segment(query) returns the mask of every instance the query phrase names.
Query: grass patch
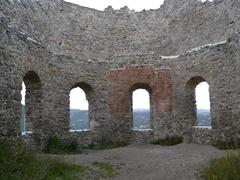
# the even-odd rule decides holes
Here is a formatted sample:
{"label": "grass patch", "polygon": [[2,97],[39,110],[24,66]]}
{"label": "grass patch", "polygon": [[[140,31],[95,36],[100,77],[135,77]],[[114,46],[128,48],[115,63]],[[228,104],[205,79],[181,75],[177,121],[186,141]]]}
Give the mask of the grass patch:
{"label": "grass patch", "polygon": [[202,179],[209,180],[240,180],[240,154],[230,154],[225,157],[215,159],[211,160],[206,168],[204,168],[200,174],[200,178]]}
{"label": "grass patch", "polygon": [[229,138],[231,139],[223,140],[214,140],[212,144],[214,146],[218,148],[219,149],[225,149],[223,150],[230,149],[239,149],[240,147],[240,138]]}
{"label": "grass patch", "polygon": [[0,141],[0,180],[10,180],[41,179],[59,179],[74,180],[76,176],[85,172],[86,168],[82,166],[73,165],[61,162],[57,160],[41,158],[37,158],[33,152],[33,151],[28,148],[23,142],[19,141],[13,141],[9,142],[5,141]]}
{"label": "grass patch", "polygon": [[169,146],[170,146],[182,143],[183,141],[183,137],[175,135],[176,136],[167,136],[164,138],[160,138],[152,142],[152,144],[156,145]]}
{"label": "grass patch", "polygon": [[103,162],[95,161],[91,164],[94,166],[98,168],[97,175],[97,176],[106,178],[109,177],[111,177],[109,178],[113,177],[118,174],[111,164],[107,162]]}
{"label": "grass patch", "polygon": [[82,153],[82,147],[78,144],[77,140],[73,139],[69,139],[67,142],[66,140],[64,141],[62,140],[57,137],[50,137],[48,140],[47,145],[45,149],[45,153],[56,154],[73,154]]}
{"label": "grass patch", "polygon": [[[52,180],[56,179],[61,180],[85,180],[90,178],[97,180],[103,178],[108,178],[113,176],[114,169],[110,164],[106,163],[100,163],[97,165],[97,163],[89,167],[85,166],[69,164],[52,158],[37,157],[23,142],[19,141],[14,141],[8,142],[4,141],[0,141],[0,180],[26,180],[30,179],[39,180],[37,179]],[[95,171],[96,166],[100,167]]]}

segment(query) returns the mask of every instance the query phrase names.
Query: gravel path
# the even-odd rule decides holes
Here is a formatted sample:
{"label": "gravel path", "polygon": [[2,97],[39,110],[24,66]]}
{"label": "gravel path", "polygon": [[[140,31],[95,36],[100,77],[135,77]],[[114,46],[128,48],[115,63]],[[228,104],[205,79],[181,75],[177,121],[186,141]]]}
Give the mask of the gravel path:
{"label": "gravel path", "polygon": [[67,161],[76,164],[89,165],[95,161],[101,161],[108,162],[112,164],[118,169],[119,175],[113,178],[113,180],[182,180],[195,179],[195,175],[198,171],[210,158],[224,155],[226,152],[222,151],[210,146],[205,145],[189,144],[181,144],[169,147],[165,147],[153,145],[130,145],[126,147],[118,148],[110,150],[98,151],[89,150],[87,153],[79,155],[66,155],[62,157]]}

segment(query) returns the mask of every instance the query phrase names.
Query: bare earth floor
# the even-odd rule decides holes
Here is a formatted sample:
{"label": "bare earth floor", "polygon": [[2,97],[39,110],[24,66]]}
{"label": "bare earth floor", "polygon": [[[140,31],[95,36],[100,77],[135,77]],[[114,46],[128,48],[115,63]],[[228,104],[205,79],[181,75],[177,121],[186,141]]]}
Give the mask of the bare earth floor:
{"label": "bare earth floor", "polygon": [[181,144],[169,147],[165,147],[156,145],[130,145],[126,147],[118,148],[109,150],[99,151],[88,151],[87,153],[79,155],[66,155],[62,157],[67,161],[76,164],[89,165],[95,161],[99,161],[108,162],[114,165],[114,167],[118,169],[119,175],[118,175],[112,179],[117,180],[181,180],[196,179],[196,174],[199,170],[209,159],[215,157],[222,156],[227,153],[210,146],[205,145],[189,144]]}

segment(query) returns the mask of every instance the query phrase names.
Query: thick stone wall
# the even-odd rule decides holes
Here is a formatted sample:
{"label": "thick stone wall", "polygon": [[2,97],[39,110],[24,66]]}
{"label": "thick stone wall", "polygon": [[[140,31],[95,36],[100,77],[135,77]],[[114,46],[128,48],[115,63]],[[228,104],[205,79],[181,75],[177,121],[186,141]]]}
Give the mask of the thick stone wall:
{"label": "thick stone wall", "polygon": [[103,12],[79,6],[59,0],[42,0],[38,1],[24,0],[7,0],[1,2],[2,20],[7,22],[7,25],[17,29],[31,37],[41,42],[52,52],[57,54],[82,57],[80,59],[106,60],[110,60],[114,61],[116,55],[144,53],[158,53],[162,55],[176,55],[184,52],[190,49],[210,43],[222,41],[226,39],[239,30],[239,2],[236,0],[215,0],[212,2],[201,2],[197,0],[185,0],[181,3],[176,0],[166,0],[159,9],[139,12],[133,12],[126,7],[119,10],[114,10],[110,7]]}
{"label": "thick stone wall", "polygon": [[[208,143],[215,139],[223,139],[240,135],[240,51],[239,34],[235,33],[239,30],[239,2],[218,0],[202,3],[196,0],[186,0],[181,4],[176,0],[168,0],[157,10],[134,12],[125,7],[119,10],[114,10],[109,7],[103,12],[75,5],[58,0],[41,0],[37,1],[23,0],[7,0],[0,3],[0,135],[4,137],[17,137],[21,136],[19,127],[21,92],[21,84],[27,74],[33,73],[36,78],[30,77],[28,87],[36,83],[39,91],[35,95],[29,91],[35,98],[28,104],[37,104],[30,107],[31,111],[28,115],[33,124],[33,134],[23,137],[38,146],[44,145],[47,137],[56,135],[62,138],[75,138],[83,144],[112,140],[146,142],[168,135],[182,135],[187,142]],[[85,91],[90,104],[90,130],[83,132],[69,132],[69,93],[73,87],[80,87]],[[131,94],[135,88],[144,88],[149,91],[151,98],[151,130],[142,132],[132,131]],[[196,119],[193,91],[196,85],[202,81],[207,81],[210,86],[212,129],[195,129]]]}

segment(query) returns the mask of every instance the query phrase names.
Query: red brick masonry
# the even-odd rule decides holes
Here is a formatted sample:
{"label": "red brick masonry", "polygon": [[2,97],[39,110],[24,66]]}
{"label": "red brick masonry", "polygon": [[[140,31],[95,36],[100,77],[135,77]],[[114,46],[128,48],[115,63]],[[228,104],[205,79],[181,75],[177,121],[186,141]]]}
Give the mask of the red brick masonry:
{"label": "red brick masonry", "polygon": [[157,113],[159,112],[163,112],[167,113],[172,111],[172,86],[171,73],[170,69],[155,69],[150,65],[144,65],[142,66],[131,66],[123,69],[119,69],[111,70],[109,77],[109,86],[111,109],[111,113],[125,113],[130,112],[131,106],[131,100],[132,92],[137,89],[142,88],[148,90],[150,94],[153,112]]}

